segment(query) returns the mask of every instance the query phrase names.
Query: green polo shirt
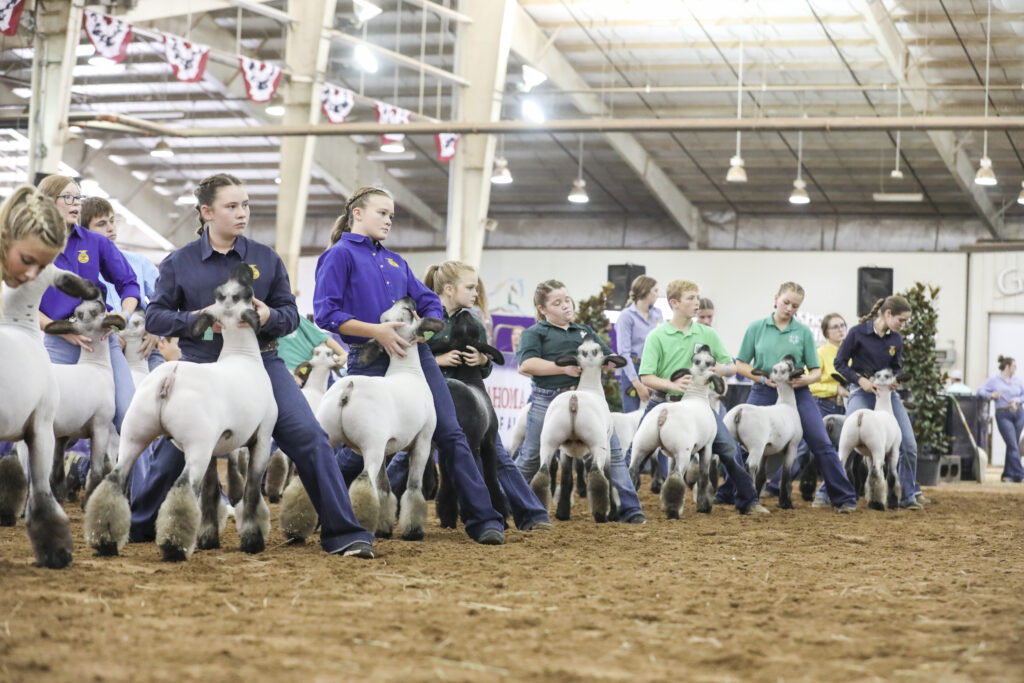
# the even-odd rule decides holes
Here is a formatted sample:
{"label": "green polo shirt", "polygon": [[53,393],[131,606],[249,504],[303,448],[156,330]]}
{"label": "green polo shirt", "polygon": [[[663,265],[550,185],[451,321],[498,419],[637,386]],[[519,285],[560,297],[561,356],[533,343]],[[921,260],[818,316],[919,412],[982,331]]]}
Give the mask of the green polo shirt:
{"label": "green polo shirt", "polygon": [[295,331],[279,339],[277,352],[279,357],[283,360],[290,371],[294,371],[297,366],[303,362],[308,361],[312,358],[313,349],[320,344],[325,342],[330,338],[328,334],[306,318],[300,315],[299,324]]}
{"label": "green polo shirt", "polygon": [[737,358],[766,373],[787,354],[793,357],[797,368],[815,369],[820,367],[813,335],[809,328],[793,319],[784,330],[779,330],[774,321],[773,314],[764,319],[757,320],[750,324],[744,335]]}
{"label": "green polo shirt", "polygon": [[[528,359],[537,358],[554,362],[560,356],[575,355],[580,344],[590,335],[596,339],[606,354],[612,354],[611,350],[590,327],[573,322],[564,330],[546,321],[542,320],[522,332],[517,350],[517,357],[520,365]],[[547,389],[559,389],[576,385],[579,378],[563,375],[552,375],[550,376],[534,376],[532,379],[535,386]]]}
{"label": "green polo shirt", "polygon": [[653,375],[665,379],[670,379],[673,373],[681,369],[689,369],[692,365],[692,358],[697,345],[708,345],[717,362],[724,364],[731,362],[732,358],[724,346],[718,334],[713,328],[693,322],[685,333],[666,321],[654,329],[648,336],[645,342],[638,375]]}

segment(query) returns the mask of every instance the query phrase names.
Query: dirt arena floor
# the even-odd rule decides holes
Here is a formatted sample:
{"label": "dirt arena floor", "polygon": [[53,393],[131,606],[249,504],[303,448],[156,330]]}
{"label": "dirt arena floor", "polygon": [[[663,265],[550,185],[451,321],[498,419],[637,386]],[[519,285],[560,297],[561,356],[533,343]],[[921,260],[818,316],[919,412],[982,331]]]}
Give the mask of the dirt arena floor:
{"label": "dirt arena floor", "polygon": [[68,504],[76,543],[74,564],[63,572],[34,568],[24,526],[0,529],[0,681],[169,681],[512,680],[867,681],[1024,681],[1024,485],[967,483],[926,490],[938,503],[921,512],[881,513],[864,509],[847,518],[797,500],[795,511],[778,511],[774,500],[766,501],[773,514],[766,518],[739,517],[733,510],[717,506],[710,516],[698,515],[690,498],[682,521],[667,522],[649,492],[642,497],[650,522],[645,526],[595,525],[577,505],[573,520],[544,533],[508,532],[505,547],[479,547],[459,531],[441,530],[433,519],[425,542],[379,541],[376,561],[325,556],[316,543],[286,547],[275,527],[268,550],[258,557],[240,554],[233,523],[224,534],[224,549],[198,553],[184,565],[163,564],[155,544],[130,545],[119,559],[97,559],[83,546],[79,508]]}

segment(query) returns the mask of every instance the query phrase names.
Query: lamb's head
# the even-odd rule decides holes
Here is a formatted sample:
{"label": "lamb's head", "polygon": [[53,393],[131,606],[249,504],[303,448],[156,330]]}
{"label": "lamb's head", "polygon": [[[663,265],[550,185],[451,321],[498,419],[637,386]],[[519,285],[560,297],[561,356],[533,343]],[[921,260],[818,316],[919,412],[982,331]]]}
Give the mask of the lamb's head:
{"label": "lamb's head", "polygon": [[[442,330],[445,322],[436,318],[418,318],[415,301],[407,296],[397,301],[388,309],[381,314],[380,323],[397,322],[402,325],[395,328],[396,333],[405,340],[412,343],[424,342],[434,334]],[[375,340],[366,344],[360,353],[360,362],[365,365],[374,362],[384,350]]]}
{"label": "lamb's head", "polygon": [[[802,376],[805,372],[804,367],[797,367],[794,357],[790,355],[786,355],[777,363],[772,368],[767,377],[777,384],[788,384]],[[754,370],[754,374],[765,374],[757,370]]]}
{"label": "lamb's head", "polygon": [[879,387],[890,388],[899,381],[892,370],[889,368],[883,368],[874,373],[871,377],[867,378],[876,386]]}
{"label": "lamb's head", "polygon": [[593,337],[589,337],[580,344],[575,355],[571,356],[561,356],[555,360],[556,365],[563,366],[577,365],[582,368],[601,367],[609,363],[618,368],[625,366],[627,361],[622,356],[614,354],[605,354],[600,344]]}
{"label": "lamb's head", "polygon": [[129,319],[127,327],[119,334],[124,340],[141,340],[146,333],[145,328],[145,311],[141,309],[136,309],[132,314]]}
{"label": "lamb's head", "polygon": [[694,384],[701,386],[711,384],[717,394],[723,395],[725,391],[725,382],[713,372],[717,362],[709,345],[699,344],[695,348],[689,369],[681,369],[672,374],[671,380],[674,381],[685,375],[692,375]]}
{"label": "lamb's head", "polygon": [[453,350],[468,351],[468,347],[471,346],[487,356],[493,362],[500,365],[504,365],[504,355],[497,349],[479,340],[479,324],[471,311],[464,309],[455,314],[451,320],[450,334],[445,342],[437,346],[432,345],[432,351],[436,356]]}
{"label": "lamb's head", "polygon": [[45,333],[53,335],[60,335],[72,333],[86,336],[96,341],[106,336],[110,330],[123,330],[125,326],[123,318],[118,315],[108,314],[104,302],[97,298],[83,300],[74,310],[73,317],[69,319],[53,321],[44,328]]}
{"label": "lamb's head", "polygon": [[260,322],[253,300],[253,275],[251,267],[243,262],[238,265],[226,281],[214,289],[214,304],[201,312],[192,325],[191,333],[194,338],[201,338],[207,329],[216,322],[220,322],[223,328],[236,327],[243,321],[256,333],[260,330]]}

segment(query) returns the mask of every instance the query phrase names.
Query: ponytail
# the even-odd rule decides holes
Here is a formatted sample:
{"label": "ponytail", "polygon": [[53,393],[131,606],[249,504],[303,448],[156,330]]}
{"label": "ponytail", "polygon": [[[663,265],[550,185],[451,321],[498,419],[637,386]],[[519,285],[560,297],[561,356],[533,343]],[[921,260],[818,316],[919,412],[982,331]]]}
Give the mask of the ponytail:
{"label": "ponytail", "polygon": [[199,225],[195,233],[201,236],[205,230],[206,224],[201,211],[202,206],[212,206],[221,187],[230,186],[243,186],[242,181],[233,175],[222,173],[218,173],[203,179],[193,192],[197,202],[195,208],[198,213],[198,219]]}
{"label": "ponytail", "polygon": [[1002,371],[1008,367],[1015,362],[1014,358],[1006,356],[999,355],[997,361],[999,370]]}
{"label": "ponytail", "polygon": [[384,188],[373,186],[365,186],[355,191],[345,204],[343,214],[338,217],[332,229],[330,239],[330,246],[336,244],[345,232],[350,232],[352,228],[352,210],[365,207],[370,198],[375,195],[383,196],[393,200],[392,195]]}
{"label": "ponytail", "polygon": [[871,310],[864,316],[859,319],[860,324],[869,320],[888,310],[895,315],[911,311],[911,307],[908,301],[904,297],[897,295],[893,295],[886,298],[881,298],[877,300]]}
{"label": "ponytail", "polygon": [[551,279],[540,283],[536,286],[533,302],[537,310],[537,320],[540,321],[546,319],[539,309],[545,305],[548,294],[556,289],[565,288],[565,284],[557,280]]}

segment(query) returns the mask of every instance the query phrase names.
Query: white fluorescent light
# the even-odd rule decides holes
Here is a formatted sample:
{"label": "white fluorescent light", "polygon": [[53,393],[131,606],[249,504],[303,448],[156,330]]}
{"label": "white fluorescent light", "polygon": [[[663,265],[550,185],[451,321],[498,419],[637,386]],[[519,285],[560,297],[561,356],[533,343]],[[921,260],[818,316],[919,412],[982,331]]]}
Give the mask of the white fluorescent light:
{"label": "white fluorescent light", "polygon": [[178,197],[175,201],[176,204],[184,206],[194,205],[196,201],[195,196],[190,193],[184,193]]}
{"label": "white fluorescent light", "polygon": [[1024,205],[1024,182],[1022,182],[1022,189],[1018,196],[1017,201],[1018,204]]}
{"label": "white fluorescent light", "polygon": [[285,106],[278,104],[267,106],[264,111],[269,116],[280,117],[284,115],[285,111]]}
{"label": "white fluorescent light", "polygon": [[102,189],[97,181],[93,179],[83,179],[80,184],[80,188],[83,194],[89,197],[94,197],[109,198],[110,195]]}
{"label": "white fluorescent light", "polygon": [[521,111],[523,118],[530,122],[539,123],[543,123],[546,119],[544,112],[538,104],[531,99],[524,99],[521,106]]}
{"label": "white fluorescent light", "polygon": [[353,54],[357,63],[362,70],[368,73],[376,73],[378,69],[378,62],[376,57],[369,48],[361,44],[355,47]]}
{"label": "white fluorescent light", "polygon": [[145,181],[149,177],[147,173],[143,171],[139,170],[131,170],[131,175],[135,178],[140,181]]}
{"label": "white fluorescent light", "polygon": [[174,156],[173,150],[165,140],[161,139],[150,152],[151,156],[159,158],[169,158]]}
{"label": "white fluorescent light", "polygon": [[997,184],[997,180],[994,172],[992,168],[992,163],[990,157],[983,156],[980,161],[979,167],[974,180],[975,184],[986,186],[993,186]]}
{"label": "white fluorescent light", "polygon": [[810,199],[806,189],[806,182],[799,178],[794,181],[793,186],[794,188],[789,198],[789,202],[793,204],[806,204],[810,203]]}
{"label": "white fluorescent light", "polygon": [[589,197],[585,189],[586,181],[581,178],[576,178],[573,182],[573,187],[568,197],[568,201],[579,204],[589,203]]}
{"label": "white fluorescent light", "polygon": [[523,84],[521,88],[522,92],[528,92],[537,86],[543,83],[547,80],[547,76],[542,72],[528,65],[524,64],[522,68],[522,72]]}
{"label": "white fluorescent light", "polygon": [[383,10],[373,3],[366,0],[353,0],[353,6],[354,12],[357,22],[361,24],[370,20],[381,14]]}
{"label": "white fluorescent light", "polygon": [[119,66],[117,62],[111,59],[98,55],[88,58],[88,64],[95,67],[112,67]]}
{"label": "white fluorescent light", "polygon": [[730,167],[728,171],[726,180],[727,182],[744,183],[748,181],[747,175],[744,166],[744,160],[738,155],[731,157],[730,163]]}
{"label": "white fluorescent light", "polygon": [[881,192],[872,193],[874,202],[923,202],[923,193],[903,193]]}
{"label": "white fluorescent light", "polygon": [[388,162],[401,161],[409,161],[416,160],[417,156],[415,152],[393,153],[385,153],[371,152],[364,157],[369,161],[384,161]]}
{"label": "white fluorescent light", "polygon": [[31,97],[32,92],[30,88],[22,87],[16,87],[12,89],[12,93],[18,97],[23,99],[27,99]]}
{"label": "white fluorescent light", "polygon": [[110,154],[107,158],[113,163],[120,166],[124,166],[128,163],[128,159],[122,156],[118,155]]}
{"label": "white fluorescent light", "polygon": [[174,192],[169,188],[162,186],[158,185],[151,188],[156,192],[164,196],[169,196]]}
{"label": "white fluorescent light", "polygon": [[391,154],[402,154],[406,152],[403,141],[404,135],[400,137],[388,138],[380,145],[380,151]]}
{"label": "white fluorescent light", "polygon": [[93,149],[100,149],[103,145],[103,141],[95,138],[88,138],[84,140],[84,144],[88,146]]}

